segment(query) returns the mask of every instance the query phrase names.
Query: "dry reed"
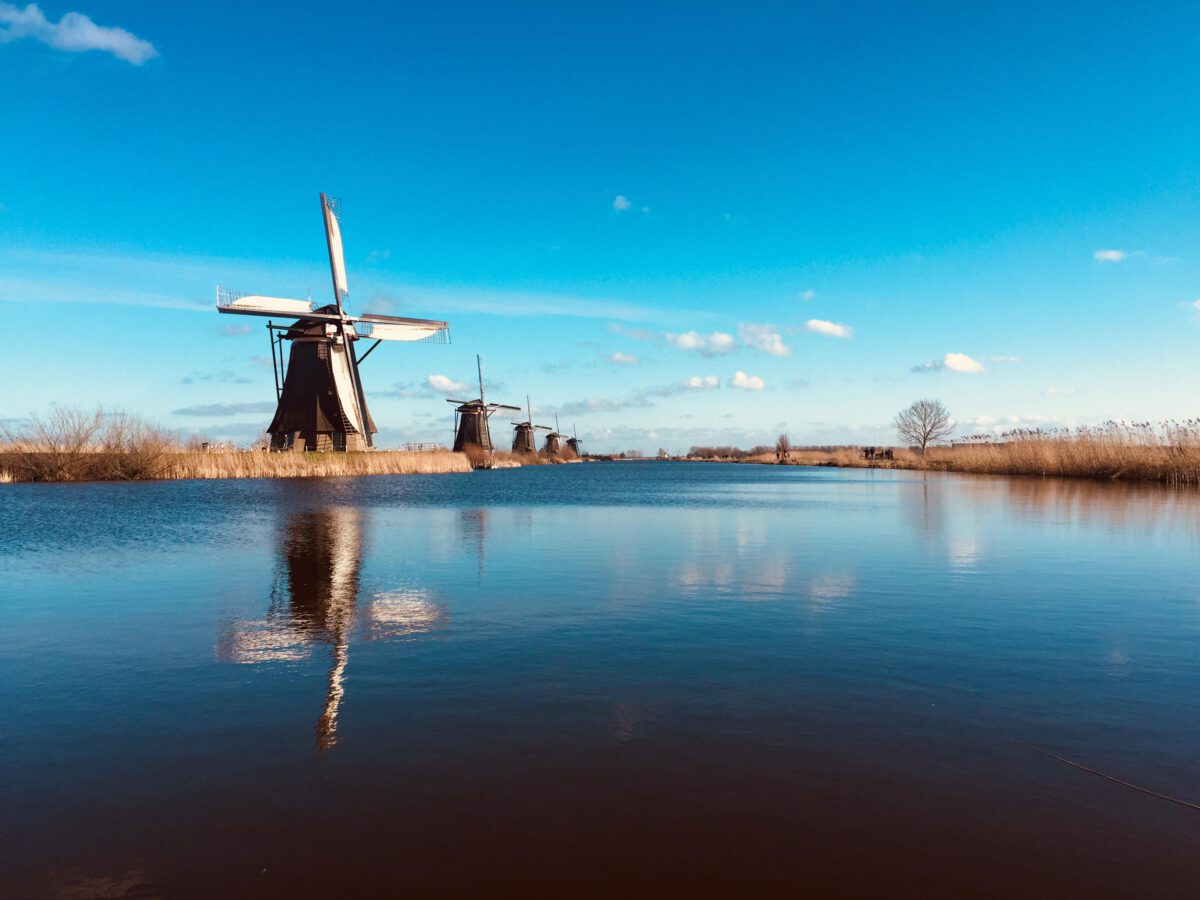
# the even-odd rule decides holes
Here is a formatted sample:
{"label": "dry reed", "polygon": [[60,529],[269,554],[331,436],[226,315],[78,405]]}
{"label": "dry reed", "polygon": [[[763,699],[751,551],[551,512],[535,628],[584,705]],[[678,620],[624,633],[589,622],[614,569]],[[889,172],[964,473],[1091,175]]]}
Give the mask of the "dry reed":
{"label": "dry reed", "polygon": [[0,445],[0,482],[32,482],[342,476],[468,472],[472,466],[465,455],[446,451],[384,451],[332,453],[197,450],[184,448],[174,434],[125,413],[89,412],[63,408],[52,411],[45,419],[31,417],[20,434],[5,430]]}
{"label": "dry reed", "polygon": [[[1075,477],[1131,481],[1156,481],[1172,484],[1200,484],[1200,418],[1182,422],[1142,423],[1107,422],[1099,426],[1074,429],[1017,430],[994,436],[976,436],[949,447],[932,447],[923,455],[909,450],[896,450],[894,461],[867,460],[859,448],[792,449],[786,464],[909,469],[988,474]],[[757,454],[746,462],[776,463],[775,454]]]}

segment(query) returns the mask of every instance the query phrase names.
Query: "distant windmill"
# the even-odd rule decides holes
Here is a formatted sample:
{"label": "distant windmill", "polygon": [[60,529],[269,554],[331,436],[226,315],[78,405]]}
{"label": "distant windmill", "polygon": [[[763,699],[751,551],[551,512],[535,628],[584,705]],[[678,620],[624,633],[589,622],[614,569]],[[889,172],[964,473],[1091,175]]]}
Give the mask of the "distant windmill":
{"label": "distant windmill", "polygon": [[561,454],[562,448],[562,440],[563,436],[559,431],[558,418],[556,414],[555,419],[555,429],[546,435],[543,449],[543,453],[550,456],[557,456]]}
{"label": "distant windmill", "polygon": [[521,411],[519,406],[485,402],[481,358],[477,356],[480,395],[478,399],[472,400],[446,399],[449,403],[457,404],[455,411],[455,436],[453,448],[454,452],[463,452],[474,448],[490,454],[494,448],[491,438],[488,420],[491,415],[498,410]]}
{"label": "distant windmill", "polygon": [[571,452],[573,452],[576,457],[581,458],[583,457],[582,447],[581,442],[578,438],[574,423],[572,426],[573,432],[573,436],[566,441],[567,446]]}
{"label": "distant windmill", "polygon": [[536,454],[536,437],[535,432],[539,430],[550,431],[548,426],[533,425],[530,401],[527,395],[527,411],[528,419],[524,422],[516,422],[512,423],[515,427],[512,448],[512,453],[525,454]]}
{"label": "distant windmill", "polygon": [[[340,203],[322,192],[320,196],[336,303],[315,308],[313,302],[244,294],[217,287],[217,310],[221,313],[297,319],[289,327],[268,322],[278,406],[269,428],[272,450],[360,450],[372,447],[376,428],[367,407],[359,370],[360,365],[381,341],[449,342],[447,322],[372,314],[349,316],[344,307],[348,294],[340,228]],[[376,341],[359,358],[354,345],[360,338]],[[284,366],[283,342],[292,343],[288,360]]]}

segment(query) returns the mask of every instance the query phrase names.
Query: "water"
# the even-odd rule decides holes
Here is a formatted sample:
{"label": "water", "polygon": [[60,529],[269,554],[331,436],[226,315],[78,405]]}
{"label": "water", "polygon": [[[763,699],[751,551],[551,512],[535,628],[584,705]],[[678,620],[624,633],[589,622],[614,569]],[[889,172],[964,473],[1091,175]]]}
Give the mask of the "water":
{"label": "water", "polygon": [[846,470],[696,464],[612,463],[422,477],[0,487],[0,896],[314,896],[544,892],[568,894],[876,892],[933,895],[1194,895],[1200,885],[1200,812],[1109,783],[1026,748],[1027,743],[1165,794],[1200,803],[1200,495],[1154,488]]}

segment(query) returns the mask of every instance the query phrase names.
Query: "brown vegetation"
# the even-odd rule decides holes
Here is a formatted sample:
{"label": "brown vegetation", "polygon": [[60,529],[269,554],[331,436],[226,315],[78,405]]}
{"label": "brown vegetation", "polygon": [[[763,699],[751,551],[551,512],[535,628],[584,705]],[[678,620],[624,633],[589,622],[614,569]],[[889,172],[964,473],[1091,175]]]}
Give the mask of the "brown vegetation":
{"label": "brown vegetation", "polygon": [[377,451],[357,453],[270,453],[259,450],[203,450],[185,444],[169,432],[125,413],[87,412],[60,407],[44,418],[32,417],[20,433],[4,429],[0,446],[0,482],[26,482],[336,476],[467,472],[472,468],[466,456],[448,451]]}
{"label": "brown vegetation", "polygon": [[[1018,430],[998,435],[979,435],[947,447],[928,448],[925,455],[909,450],[896,450],[894,461],[865,460],[860,447],[792,448],[786,464],[911,469],[1005,475],[1061,476],[1134,481],[1156,481],[1172,484],[1200,484],[1200,418],[1183,422],[1143,423],[1106,423],[1100,426],[1076,429]],[[746,462],[776,463],[774,452],[742,456]]]}

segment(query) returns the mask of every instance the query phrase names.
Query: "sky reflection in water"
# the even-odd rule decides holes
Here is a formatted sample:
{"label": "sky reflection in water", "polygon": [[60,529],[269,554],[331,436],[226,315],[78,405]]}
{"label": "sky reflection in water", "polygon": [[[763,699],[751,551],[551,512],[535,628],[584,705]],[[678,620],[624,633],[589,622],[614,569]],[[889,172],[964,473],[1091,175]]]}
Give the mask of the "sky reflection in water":
{"label": "sky reflection in water", "polygon": [[100,878],[135,896],[253,892],[280,895],[390,889],[497,891],[499,884],[562,885],[581,892],[690,883],[712,889],[878,888],[898,883],[945,896],[973,887],[1000,893],[1183,891],[1196,881],[1197,814],[1117,788],[1021,749],[1024,740],[1175,796],[1198,799],[1200,507],[1196,494],[1108,485],[717,465],[600,464],[443,477],[213,484],[9,486],[1,499],[0,575],[12,588],[0,637],[6,861],[0,871],[3,893],[42,895]]}

